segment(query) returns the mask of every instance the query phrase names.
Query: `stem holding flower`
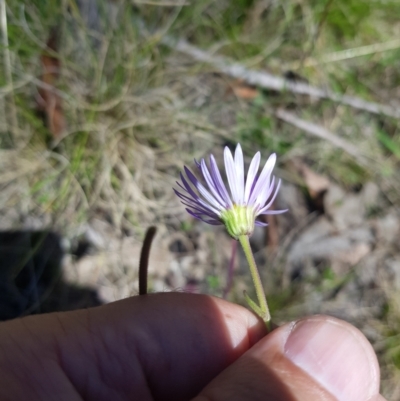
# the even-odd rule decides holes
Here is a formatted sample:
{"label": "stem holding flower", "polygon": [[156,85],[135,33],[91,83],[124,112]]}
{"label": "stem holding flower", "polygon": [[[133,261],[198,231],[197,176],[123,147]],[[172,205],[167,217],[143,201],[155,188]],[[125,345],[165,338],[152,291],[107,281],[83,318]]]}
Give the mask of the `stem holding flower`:
{"label": "stem holding flower", "polygon": [[255,288],[258,301],[258,305],[245,293],[245,297],[247,302],[254,312],[258,314],[262,320],[266,323],[268,329],[271,330],[271,317],[268,306],[261,280],[252,251],[250,246],[249,237],[245,235],[241,235],[239,238],[239,241],[242,247],[249,265],[250,271]]}

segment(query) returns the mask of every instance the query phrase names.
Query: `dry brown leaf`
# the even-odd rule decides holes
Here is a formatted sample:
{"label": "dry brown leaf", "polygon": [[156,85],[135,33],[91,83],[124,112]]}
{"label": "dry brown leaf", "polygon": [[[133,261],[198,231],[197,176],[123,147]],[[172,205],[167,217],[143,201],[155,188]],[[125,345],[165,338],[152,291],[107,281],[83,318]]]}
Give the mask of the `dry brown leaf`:
{"label": "dry brown leaf", "polygon": [[247,85],[241,81],[237,81],[232,87],[234,94],[238,97],[242,99],[249,100],[251,100],[257,97],[259,93],[257,88]]}
{"label": "dry brown leaf", "polygon": [[[58,78],[61,65],[60,60],[53,55],[45,51],[41,56],[41,61],[43,72],[41,80],[47,86],[39,87],[39,95],[37,99],[37,104],[39,111],[43,112],[48,127],[53,137],[56,138],[60,137],[65,130],[66,124],[62,106],[62,100],[58,94],[50,88],[55,88],[55,85]],[[58,33],[57,29],[52,29],[47,42],[47,48],[55,53],[58,49]]]}
{"label": "dry brown leaf", "polygon": [[308,191],[309,195],[315,206],[317,210],[323,211],[323,199],[325,194],[330,186],[330,182],[328,178],[317,173],[310,168],[304,163],[297,159],[292,161],[292,165],[297,173],[301,176]]}

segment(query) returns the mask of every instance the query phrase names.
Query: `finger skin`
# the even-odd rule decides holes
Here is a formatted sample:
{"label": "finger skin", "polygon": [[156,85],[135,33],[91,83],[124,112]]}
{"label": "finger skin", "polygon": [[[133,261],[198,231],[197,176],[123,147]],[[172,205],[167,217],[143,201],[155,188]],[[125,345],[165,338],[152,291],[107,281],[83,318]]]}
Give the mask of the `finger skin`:
{"label": "finger skin", "polygon": [[385,401],[379,394],[379,369],[373,349],[361,333],[348,323],[326,316],[314,316],[280,327],[260,341],[210,383],[193,401],[243,401],[247,400],[258,401],[308,401],[312,400],[325,401]]}
{"label": "finger skin", "polygon": [[[311,317],[282,327],[265,337],[265,328],[250,312],[240,307],[215,298],[199,295],[174,293],[137,297],[84,311],[36,316],[0,324],[0,400],[7,400],[79,400],[187,400],[199,393],[196,401],[252,400],[297,401],[313,400],[332,401],[349,401],[350,398],[334,397],[334,388],[327,389],[327,383],[317,374],[311,375],[305,371],[314,365],[301,353],[297,356],[288,350],[289,342],[307,350],[308,339],[314,337],[314,332],[324,328],[329,317]],[[346,343],[346,336],[342,332],[342,327],[355,338],[356,345],[362,343],[362,351],[367,353],[360,366],[368,365],[370,369],[361,369],[362,375],[369,371],[373,373],[370,378],[361,377],[357,370],[355,377],[370,386],[365,394],[346,388],[357,400],[384,401],[378,394],[379,373],[375,357],[367,341],[356,329],[344,322],[333,320],[339,331],[332,337],[342,343]],[[339,370],[344,369],[350,355],[338,353],[344,362],[338,365]],[[310,329],[310,335],[301,335],[303,327]],[[326,330],[327,336],[335,330],[333,325]],[[310,347],[312,355],[319,347]],[[332,377],[336,372],[326,369]],[[343,375],[338,374],[339,384]],[[333,339],[326,338],[329,345]]]}
{"label": "finger skin", "polygon": [[0,400],[53,400],[56,393],[58,400],[141,400],[187,400],[196,395],[204,386],[266,334],[264,326],[252,313],[241,307],[210,296],[178,293],[171,293],[135,297],[89,310],[29,317],[0,324]]}

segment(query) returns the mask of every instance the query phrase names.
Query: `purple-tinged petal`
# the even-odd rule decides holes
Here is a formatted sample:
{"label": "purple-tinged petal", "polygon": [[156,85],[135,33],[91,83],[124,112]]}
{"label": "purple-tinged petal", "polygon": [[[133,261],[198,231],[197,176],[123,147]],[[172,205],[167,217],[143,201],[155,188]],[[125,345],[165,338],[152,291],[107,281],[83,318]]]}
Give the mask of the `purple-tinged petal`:
{"label": "purple-tinged petal", "polygon": [[[190,197],[186,195],[181,193],[175,189],[173,189],[178,197],[188,202],[191,202],[196,205],[201,206],[208,210],[211,210],[210,206],[204,200],[197,196],[195,197],[197,198],[190,198]],[[177,184],[186,192],[187,192],[182,186],[179,182]]]}
{"label": "purple-tinged petal", "polygon": [[214,219],[210,220],[208,220],[204,218],[200,215],[191,211],[190,209],[186,209],[187,212],[191,215],[197,219],[198,219],[208,224],[213,225],[219,225],[224,224],[218,220]]}
{"label": "purple-tinged petal", "polygon": [[258,221],[256,219],[255,224],[255,225],[260,227],[264,227],[268,226],[268,224],[260,221]]}
{"label": "purple-tinged petal", "polygon": [[261,213],[258,213],[258,215],[276,215],[284,213],[288,211],[290,209],[285,209],[283,210],[267,210]]}
{"label": "purple-tinged petal", "polygon": [[241,147],[238,143],[235,152],[234,158],[236,173],[236,184],[238,199],[238,204],[242,206],[244,199],[244,165],[242,148]]}
{"label": "purple-tinged petal", "polygon": [[264,166],[264,167],[251,194],[250,198],[247,205],[252,205],[257,202],[262,194],[262,192],[267,185],[269,189],[270,177],[276,161],[276,154],[272,154],[268,159]]}
{"label": "purple-tinged petal", "polygon": [[212,177],[217,189],[221,196],[225,201],[229,208],[233,206],[231,198],[230,198],[227,190],[223,181],[217,164],[213,155],[210,155],[210,159],[211,173]]}
{"label": "purple-tinged petal", "polygon": [[175,189],[173,189],[175,193],[181,200],[185,201],[191,205],[191,207],[196,207],[201,208],[208,212],[215,214],[217,216],[219,216],[219,212],[214,211],[214,209],[203,200],[200,198],[196,200],[192,199],[187,196],[183,194],[182,194]]}
{"label": "purple-tinged petal", "polygon": [[213,212],[205,210],[202,208],[198,206],[190,204],[191,203],[182,201],[182,204],[188,207],[193,210],[197,213],[203,214],[211,218],[215,219],[219,219],[219,216],[217,215]]}
{"label": "purple-tinged petal", "polygon": [[201,169],[201,159],[199,163],[195,158],[194,160],[195,164],[197,168]]}
{"label": "purple-tinged petal", "polygon": [[200,168],[204,178],[212,194],[218,201],[218,202],[226,208],[227,206],[226,202],[223,199],[219,193],[213,180],[208,170],[206,163],[204,159],[202,159]]}
{"label": "purple-tinged petal", "polygon": [[174,187],[173,190],[178,197],[183,200],[189,201],[197,204],[197,201],[192,199],[193,198],[188,197],[188,196],[181,193],[177,190]]}
{"label": "purple-tinged petal", "polygon": [[263,207],[259,210],[258,214],[262,214],[263,213],[271,207],[273,203],[274,202],[279,190],[281,184],[281,180],[279,180],[275,190],[275,192],[271,199],[268,203],[268,204]]}
{"label": "purple-tinged petal", "polygon": [[173,189],[176,195],[180,198],[182,202],[184,201],[189,203],[193,205],[193,206],[200,207],[204,208],[205,210],[209,210],[208,205],[204,205],[199,201],[194,200],[176,190],[177,189]]}
{"label": "purple-tinged petal", "polygon": [[193,184],[200,193],[210,205],[210,209],[211,208],[217,213],[218,213],[224,208],[207,190],[197,179],[190,170],[186,167],[185,166],[185,171],[188,177]]}
{"label": "purple-tinged petal", "polygon": [[244,197],[244,201],[247,205],[254,183],[255,185],[255,179],[259,168],[260,158],[260,152],[257,152],[253,158],[250,164],[247,177],[246,182]]}
{"label": "purple-tinged petal", "polygon": [[178,181],[177,183],[183,190],[185,187],[186,192],[194,199],[196,200],[200,199],[199,195],[195,193],[189,184],[186,180],[182,173],[180,173],[180,178],[184,186],[184,188],[180,184]]}
{"label": "purple-tinged petal", "polygon": [[197,219],[204,221],[204,219],[203,219],[201,214],[199,213],[197,213],[188,208],[186,208],[186,210],[189,214]]}
{"label": "purple-tinged petal", "polygon": [[232,156],[231,152],[228,147],[225,147],[224,152],[225,169],[232,197],[233,202],[238,205],[239,199],[239,195],[237,187],[237,180],[235,164]]}
{"label": "purple-tinged petal", "polygon": [[[249,196],[249,199],[250,199],[256,185],[258,181],[258,178],[260,177],[256,176],[253,181]],[[249,200],[248,200],[247,204],[249,204]]]}
{"label": "purple-tinged petal", "polygon": [[268,182],[268,186],[265,187],[263,191],[259,194],[259,196],[256,200],[257,203],[259,204],[260,208],[263,208],[268,199],[269,199],[274,191],[275,185],[275,178],[274,176],[271,178],[273,179]]}

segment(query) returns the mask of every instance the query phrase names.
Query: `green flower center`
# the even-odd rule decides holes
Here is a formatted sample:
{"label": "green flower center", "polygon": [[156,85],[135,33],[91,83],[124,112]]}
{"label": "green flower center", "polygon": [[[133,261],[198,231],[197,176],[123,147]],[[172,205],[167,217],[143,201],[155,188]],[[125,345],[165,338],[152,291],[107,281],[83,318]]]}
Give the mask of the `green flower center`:
{"label": "green flower center", "polygon": [[250,236],[253,232],[254,228],[256,215],[255,211],[252,207],[246,206],[237,205],[233,205],[233,208],[223,211],[220,217],[226,228],[230,236],[237,240],[239,236],[244,235]]}

